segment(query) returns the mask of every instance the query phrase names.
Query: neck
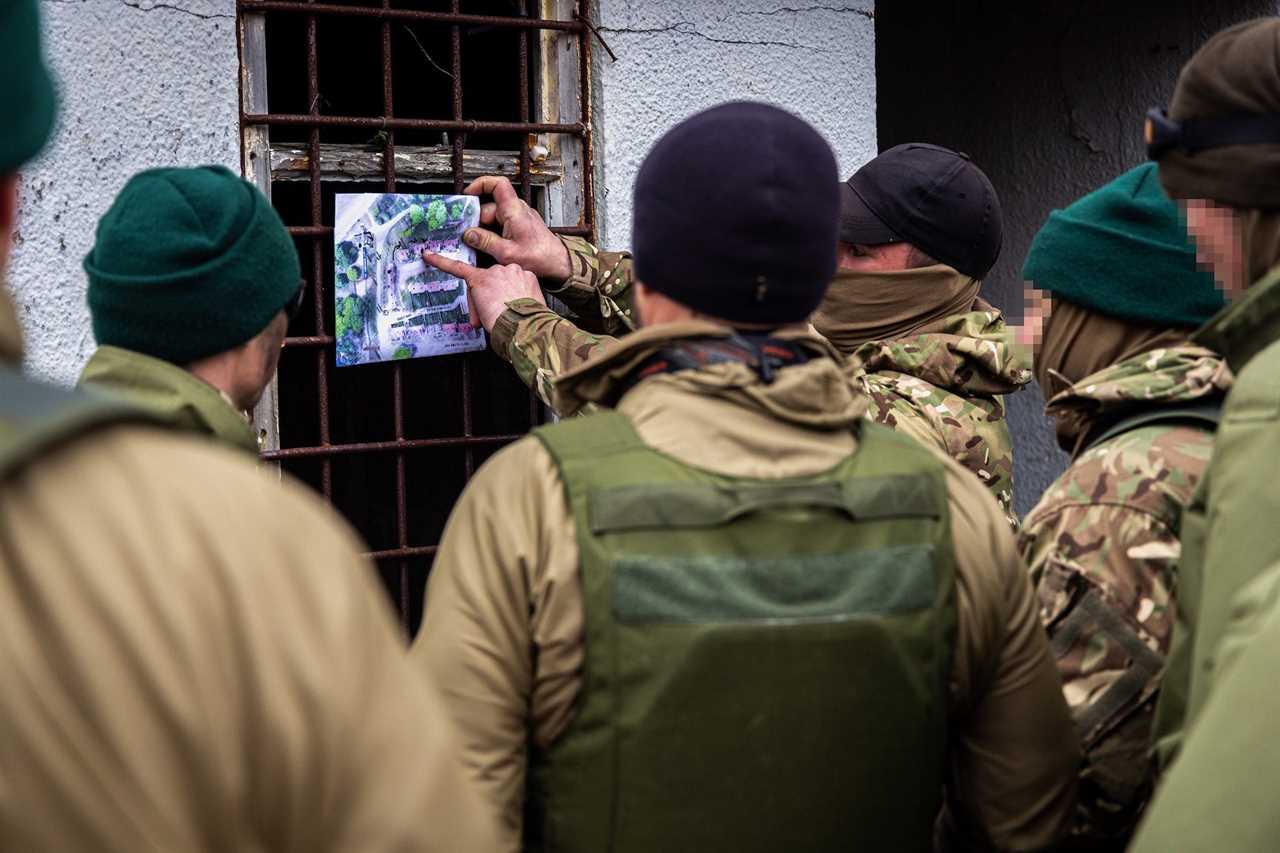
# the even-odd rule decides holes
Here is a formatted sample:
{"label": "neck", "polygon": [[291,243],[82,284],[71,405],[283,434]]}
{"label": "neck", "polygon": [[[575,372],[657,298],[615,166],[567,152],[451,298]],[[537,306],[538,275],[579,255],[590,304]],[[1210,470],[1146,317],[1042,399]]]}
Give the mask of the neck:
{"label": "neck", "polygon": [[233,393],[234,387],[234,365],[229,357],[230,353],[222,353],[190,364],[185,368],[188,372],[215,388],[238,409],[244,409]]}

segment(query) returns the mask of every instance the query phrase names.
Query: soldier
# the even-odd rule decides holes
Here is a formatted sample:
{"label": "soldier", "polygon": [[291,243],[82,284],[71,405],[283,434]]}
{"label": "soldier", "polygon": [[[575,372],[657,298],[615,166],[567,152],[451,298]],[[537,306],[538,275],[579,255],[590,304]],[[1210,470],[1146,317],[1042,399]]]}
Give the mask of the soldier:
{"label": "soldier", "polygon": [[152,169],[132,176],[98,225],[95,244],[84,260],[93,330],[99,346],[82,371],[79,384],[122,397],[177,427],[256,454],[260,445],[248,416],[274,375],[290,318],[300,309],[303,293],[298,255],[283,222],[260,191],[222,166]]}
{"label": "soldier", "polygon": [[[274,482],[241,454],[172,431],[154,416],[86,392],[69,392],[26,379],[17,370],[22,348],[13,304],[0,289],[0,847],[6,850],[77,851],[465,851],[489,849],[457,784],[452,730],[408,665],[385,599],[350,530],[303,487]],[[40,55],[37,0],[0,0],[0,102],[7,120],[0,138],[0,270],[4,267],[16,225],[18,168],[37,154],[53,128],[55,93]]]}
{"label": "soldier", "polygon": [[[1280,18],[1265,18],[1227,29],[1210,39],[1182,69],[1168,112],[1151,110],[1146,130],[1150,155],[1158,161],[1161,183],[1184,210],[1189,234],[1233,304],[1196,332],[1194,340],[1223,354],[1237,378],[1225,401],[1210,464],[1182,519],[1182,558],[1179,564],[1178,620],[1156,721],[1163,759],[1170,759],[1215,690],[1221,642],[1231,610],[1231,597],[1280,559],[1280,540],[1274,530],[1280,499],[1274,467],[1280,435],[1276,390],[1280,370],[1280,280],[1280,24]],[[1158,796],[1153,809],[1151,839],[1163,838],[1190,825],[1169,809],[1187,807],[1184,781],[1175,787],[1185,793]],[[1177,849],[1203,849],[1209,832],[1240,815],[1234,811],[1195,829]],[[1242,722],[1268,713],[1268,705],[1236,706],[1218,711],[1219,724],[1235,715]],[[1202,804],[1221,803],[1227,779],[1214,778],[1214,792]],[[1207,816],[1200,803],[1187,814]],[[1247,844],[1236,849],[1263,849]]]}
{"label": "soldier", "polygon": [[[933,145],[909,144],[891,148],[865,165],[840,187],[842,207],[838,247],[838,271],[825,299],[811,320],[816,329],[850,359],[854,374],[872,401],[868,417],[943,450],[976,474],[997,498],[1014,528],[1018,523],[1012,509],[1012,446],[1002,396],[1028,383],[1032,373],[1016,352],[1001,313],[978,296],[982,278],[997,259],[1002,239],[1001,210],[993,186],[967,156]],[[537,287],[492,295],[480,290],[473,295],[493,346],[550,405],[553,378],[580,363],[598,348],[633,329],[631,259],[626,252],[601,252],[581,238],[556,238],[503,178],[481,178],[465,190],[471,194],[492,194],[495,201],[482,207],[481,223],[502,225],[504,237],[479,227],[466,232],[467,243],[505,263],[518,263],[543,278],[546,289],[572,309],[572,322],[551,312]]]}
{"label": "soldier", "polygon": [[1173,624],[1173,561],[1178,555],[1178,516],[1208,463],[1218,411],[1232,375],[1220,355],[1187,339],[1225,303],[1211,275],[1199,269],[1177,210],[1160,187],[1154,163],[1130,171],[1050,217],[1033,242],[1022,273],[1030,285],[1053,296],[1035,343],[1035,368],[1062,448],[1072,454],[1072,463],[1025,518],[1019,544],[1038,591],[1042,615],[1086,755],[1072,846],[1090,850],[1124,849],[1148,797],[1155,770],[1148,758],[1151,720]]}
{"label": "soldier", "polygon": [[[670,130],[648,155],[634,185],[635,313],[641,328],[557,380],[554,401],[563,412],[602,403],[604,410],[549,426],[495,454],[468,485],[447,526],[428,587],[424,625],[412,653],[463,729],[467,764],[502,840],[500,850],[632,850],[929,849],[945,783],[950,796],[945,835],[1008,849],[1037,849],[1053,841],[1070,817],[1079,751],[1026,575],[998,505],[954,460],[864,418],[869,402],[838,351],[806,325],[834,274],[838,200],[834,155],[813,128],[787,113],[761,104],[731,103],[698,114]],[[438,257],[435,262],[491,292],[536,285],[532,274],[514,265],[478,270]]]}

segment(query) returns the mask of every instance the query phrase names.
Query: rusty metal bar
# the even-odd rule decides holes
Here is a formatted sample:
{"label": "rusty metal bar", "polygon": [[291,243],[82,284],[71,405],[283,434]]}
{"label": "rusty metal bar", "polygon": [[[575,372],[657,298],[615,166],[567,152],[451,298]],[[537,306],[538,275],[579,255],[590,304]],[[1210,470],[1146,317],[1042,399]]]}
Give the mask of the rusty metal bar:
{"label": "rusty metal bar", "polygon": [[[595,213],[594,182],[593,167],[594,163],[591,90],[592,86],[592,60],[590,32],[584,25],[578,32],[579,39],[581,120],[583,144],[583,181],[584,225],[590,229],[589,239],[594,243],[596,222]],[[578,0],[578,16],[581,21],[588,21],[590,12],[590,0]]]}
{"label": "rusty metal bar", "polygon": [[327,127],[338,127],[383,130],[436,130],[461,133],[473,132],[528,133],[559,133],[582,135],[588,131],[579,123],[526,123],[463,119],[459,112],[451,119],[415,119],[380,116],[371,117],[318,115],[314,114],[246,113],[243,117],[243,123],[247,125]]}
{"label": "rusty metal bar", "polygon": [[[530,84],[528,71],[529,59],[529,30],[520,30],[519,35],[519,62],[518,75],[520,114],[520,122],[527,123],[531,120],[530,103]],[[530,156],[530,134],[521,135],[519,171],[521,195],[526,204],[532,205],[531,161]],[[528,409],[531,428],[538,424],[539,400],[531,389],[528,395]],[[519,0],[518,10],[521,16],[528,16],[528,0]]]}
{"label": "rusty metal bar", "polygon": [[376,561],[395,559],[401,559],[425,556],[432,556],[438,551],[438,545],[414,546],[366,552],[365,556]]}
{"label": "rusty metal bar", "polygon": [[289,226],[287,229],[290,235],[298,237],[315,237],[332,236],[333,232],[333,226],[317,225],[310,225],[306,226]]}
{"label": "rusty metal bar", "polygon": [[320,346],[329,346],[336,343],[336,337],[328,335],[316,335],[314,336],[304,336],[286,337],[283,342],[283,348],[297,347]]}
{"label": "rusty metal bar", "polygon": [[410,439],[374,442],[363,442],[302,447],[284,448],[262,454],[262,458],[269,460],[312,458],[327,458],[342,455],[366,453],[410,451],[454,447],[483,446],[510,443],[523,436],[514,434],[488,436],[467,436],[426,439]]}
{"label": "rusty metal bar", "polygon": [[[330,445],[330,424],[327,373],[328,350],[323,348],[316,351],[317,391],[319,414],[319,438],[321,447]],[[314,15],[307,17],[307,67],[309,111],[313,117],[318,116],[320,96],[318,74],[317,20]],[[312,166],[309,186],[312,227],[322,227],[323,217],[319,154],[320,148],[320,132],[318,126],[312,126],[309,138]],[[324,323],[324,259],[323,248],[319,240],[313,240],[312,246],[314,311],[317,337],[326,334]],[[330,501],[333,493],[331,459],[326,455],[322,460],[322,494]]]}
{"label": "rusty metal bar", "polygon": [[[453,119],[460,122],[463,114],[463,99],[460,26],[455,23],[450,29],[450,45]],[[470,438],[473,434],[472,379],[471,358],[469,354],[461,358],[461,374],[463,437]],[[464,189],[463,156],[466,138],[465,132],[457,132],[452,135],[454,192],[459,193]],[[464,465],[465,477],[468,481],[474,472],[474,454],[470,445],[464,445]],[[451,14],[458,15],[460,11],[460,0],[451,0]]]}
{"label": "rusty metal bar", "polygon": [[[408,548],[408,530],[406,484],[406,458],[402,451],[396,453],[396,527],[398,548]],[[384,115],[390,117],[394,111],[391,21],[384,17],[381,24]],[[397,442],[404,442],[403,385],[403,365],[398,362],[392,366],[394,435]],[[410,615],[408,563],[402,560],[398,565],[399,583],[398,605],[402,625],[408,632]],[[393,129],[387,132],[383,161],[385,190],[393,193],[396,189],[395,138]],[[390,0],[382,0],[383,11],[390,9]]]}
{"label": "rusty metal bar", "polygon": [[594,236],[594,224],[586,224],[588,225],[565,226],[551,226],[549,230],[557,234],[572,236],[581,236],[590,239]]}
{"label": "rusty metal bar", "polygon": [[561,21],[545,19],[532,19],[503,16],[437,12],[373,7],[324,4],[291,0],[238,0],[239,11],[250,13],[272,12],[369,18],[427,23],[504,27],[529,30],[540,29],[579,32],[586,28],[578,21]]}

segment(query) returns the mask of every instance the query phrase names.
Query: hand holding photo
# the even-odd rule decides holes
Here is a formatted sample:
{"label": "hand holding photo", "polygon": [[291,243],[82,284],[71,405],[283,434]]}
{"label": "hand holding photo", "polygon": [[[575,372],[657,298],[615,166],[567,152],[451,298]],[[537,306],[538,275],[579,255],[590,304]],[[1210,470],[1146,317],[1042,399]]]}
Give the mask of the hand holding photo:
{"label": "hand holding photo", "polygon": [[471,325],[465,284],[456,277],[423,262],[424,251],[474,264],[475,252],[461,241],[464,232],[479,222],[479,200],[472,195],[368,194],[338,194],[335,199],[335,326],[337,367],[480,350],[487,346],[483,330]]}

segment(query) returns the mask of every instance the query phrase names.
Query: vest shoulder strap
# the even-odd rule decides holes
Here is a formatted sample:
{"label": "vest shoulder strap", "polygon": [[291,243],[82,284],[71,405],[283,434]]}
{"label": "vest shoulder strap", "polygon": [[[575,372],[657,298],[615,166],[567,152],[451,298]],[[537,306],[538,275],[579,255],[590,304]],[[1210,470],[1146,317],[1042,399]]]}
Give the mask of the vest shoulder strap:
{"label": "vest shoulder strap", "polygon": [[1220,420],[1223,401],[1223,397],[1214,397],[1207,401],[1180,406],[1162,406],[1146,408],[1133,412],[1111,423],[1087,441],[1085,449],[1090,449],[1110,439],[1138,428],[1160,424],[1183,424],[1197,426],[1210,432],[1216,432]]}
{"label": "vest shoulder strap", "polygon": [[69,390],[32,380],[9,368],[0,367],[0,480],[10,476],[48,449],[109,425],[132,422],[162,425],[160,421],[126,403],[79,389]]}
{"label": "vest shoulder strap", "polygon": [[565,463],[579,460],[594,460],[626,450],[641,449],[645,446],[629,420],[619,412],[609,409],[583,417],[577,417],[538,427],[533,432],[562,468]]}

